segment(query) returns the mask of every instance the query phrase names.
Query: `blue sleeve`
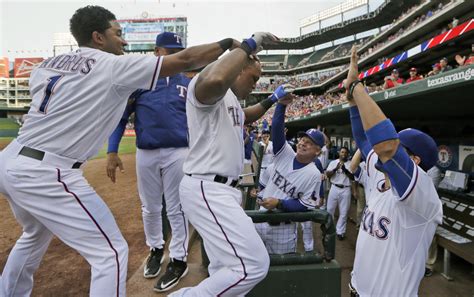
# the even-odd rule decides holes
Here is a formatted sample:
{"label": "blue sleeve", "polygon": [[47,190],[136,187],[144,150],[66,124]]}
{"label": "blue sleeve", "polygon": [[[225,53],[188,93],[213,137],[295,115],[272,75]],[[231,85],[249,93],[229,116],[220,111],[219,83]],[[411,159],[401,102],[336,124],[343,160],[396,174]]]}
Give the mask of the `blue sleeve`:
{"label": "blue sleeve", "polygon": [[359,112],[357,106],[352,106],[350,109],[350,116],[352,132],[355,141],[357,146],[361,151],[364,157],[365,158],[366,158],[371,149],[371,147],[369,143],[365,134]]}
{"label": "blue sleeve", "polygon": [[129,116],[133,113],[135,108],[135,104],[133,103],[128,105],[127,106],[121,119],[118,125],[114,131],[113,131],[108,140],[108,146],[107,153],[114,152],[118,152],[119,145],[127,124]]}
{"label": "blue sleeve", "polygon": [[322,181],[321,183],[319,197],[322,198],[324,197],[324,191],[325,193],[324,188],[324,184]]}
{"label": "blue sleeve", "polygon": [[416,178],[413,173],[415,169],[415,165],[403,147],[400,144],[394,156],[389,160],[382,165],[383,170],[388,174],[392,187],[396,190],[400,198],[406,198],[409,187],[414,184],[413,178]]}
{"label": "blue sleeve", "polygon": [[317,168],[320,172],[320,173],[324,173],[324,171],[321,161],[320,162],[319,158],[316,158],[314,162]]}
{"label": "blue sleeve", "polygon": [[273,144],[273,153],[275,154],[279,152],[285,144],[284,123],[286,106],[282,104],[278,103],[276,107],[274,113],[272,121],[272,129],[271,133]]}
{"label": "blue sleeve", "polygon": [[[402,145],[398,145],[397,150],[390,160],[383,163],[379,160],[383,169],[389,177],[392,186],[398,193],[399,197],[404,198],[408,188],[412,184],[413,174],[415,167],[414,163]],[[387,120],[382,121],[366,131],[367,139],[368,137],[370,143],[374,145],[387,140],[398,138],[398,134],[392,122],[388,118]]]}
{"label": "blue sleeve", "polygon": [[303,212],[308,210],[305,206],[300,203],[298,199],[285,199],[287,200],[282,200],[281,205],[283,211],[288,212]]}

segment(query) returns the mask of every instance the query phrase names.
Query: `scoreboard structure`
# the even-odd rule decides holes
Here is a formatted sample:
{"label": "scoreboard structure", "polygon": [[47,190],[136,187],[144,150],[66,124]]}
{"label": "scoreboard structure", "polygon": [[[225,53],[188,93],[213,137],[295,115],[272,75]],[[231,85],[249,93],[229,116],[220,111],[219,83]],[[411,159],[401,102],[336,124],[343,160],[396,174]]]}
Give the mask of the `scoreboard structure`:
{"label": "scoreboard structure", "polygon": [[123,19],[118,21],[122,28],[123,37],[127,42],[128,44],[125,48],[126,52],[150,52],[154,50],[156,36],[164,31],[173,32],[182,37],[183,45],[187,45],[187,17],[171,17],[149,18],[148,19],[147,14],[142,14],[143,18],[131,19]]}

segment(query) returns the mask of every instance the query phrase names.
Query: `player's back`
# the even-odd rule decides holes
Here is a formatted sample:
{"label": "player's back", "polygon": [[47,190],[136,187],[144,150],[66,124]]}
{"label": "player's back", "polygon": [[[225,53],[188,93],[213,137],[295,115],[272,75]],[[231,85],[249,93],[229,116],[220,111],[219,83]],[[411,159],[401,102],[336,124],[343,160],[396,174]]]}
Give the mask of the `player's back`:
{"label": "player's back", "polygon": [[124,110],[128,96],[138,87],[149,88],[152,80],[150,73],[150,69],[146,69],[144,62],[156,67],[156,58],[141,56],[117,56],[95,49],[82,47],[77,51],[47,59],[33,71],[30,80],[30,92],[32,96],[32,103],[24,124],[20,130],[18,140],[22,145],[83,161],[95,155],[116,126]]}

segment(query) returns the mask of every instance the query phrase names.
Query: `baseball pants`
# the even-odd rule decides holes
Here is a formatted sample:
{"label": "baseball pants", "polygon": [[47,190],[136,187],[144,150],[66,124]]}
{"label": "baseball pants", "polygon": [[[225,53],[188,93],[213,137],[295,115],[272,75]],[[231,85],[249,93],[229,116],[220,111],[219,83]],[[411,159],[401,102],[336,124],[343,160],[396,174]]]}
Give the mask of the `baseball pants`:
{"label": "baseball pants", "polygon": [[137,149],[136,158],[137,159],[136,166],[138,190],[140,199],[142,204],[142,216],[144,224],[146,243],[150,248],[163,248],[165,242],[163,237],[162,214],[162,200],[163,192],[166,205],[166,212],[171,228],[172,236],[169,247],[170,253],[170,258],[174,258],[182,261],[186,261],[189,236],[188,235],[188,223],[181,206],[179,195],[179,184],[184,175],[183,170],[183,163],[188,152],[188,148],[160,148],[162,149],[148,150]]}
{"label": "baseball pants", "polygon": [[54,234],[66,244],[80,253],[91,266],[90,296],[125,296],[128,254],[128,247],[118,227],[110,210],[84,178],[80,169],[70,169],[75,161],[58,155],[46,153],[42,161],[18,154],[23,147],[15,139],[0,155],[0,192],[5,195],[17,220],[23,226],[23,232],[10,253],[2,274],[1,296],[30,296],[33,286],[33,275],[39,265]]}
{"label": "baseball pants", "polygon": [[309,252],[314,250],[314,246],[313,229],[313,222],[311,221],[307,221],[305,222],[301,222],[302,232],[303,241],[304,245],[305,252]]}
{"label": "baseball pants", "polygon": [[208,269],[210,276],[195,287],[184,288],[168,296],[244,296],[259,282],[266,276],[269,266],[269,257],[264,245],[256,231],[253,222],[245,213],[241,206],[242,194],[239,190],[223,184],[194,177],[184,176],[180,186],[180,196],[183,209],[189,220],[203,238],[205,249],[210,261]]}
{"label": "baseball pants", "polygon": [[327,210],[333,217],[337,206],[339,210],[339,216],[336,227],[336,233],[339,235],[345,234],[346,230],[346,226],[348,214],[350,206],[351,192],[350,187],[339,188],[339,187],[332,185],[328,195]]}
{"label": "baseball pants", "polygon": [[296,253],[296,248],[297,234],[296,223],[291,223],[287,224],[283,223],[274,226],[267,223],[256,223],[255,227],[258,233],[262,239],[269,254],[279,254]]}

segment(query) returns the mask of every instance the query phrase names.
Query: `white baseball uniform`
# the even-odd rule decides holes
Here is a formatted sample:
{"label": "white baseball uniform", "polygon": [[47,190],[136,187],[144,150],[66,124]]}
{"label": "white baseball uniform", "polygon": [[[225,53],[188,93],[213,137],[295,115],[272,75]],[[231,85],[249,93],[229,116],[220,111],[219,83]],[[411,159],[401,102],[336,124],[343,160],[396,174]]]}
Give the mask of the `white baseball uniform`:
{"label": "white baseball uniform", "polygon": [[[315,208],[319,194],[321,182],[321,175],[315,164],[312,162],[301,168],[297,169],[293,169],[293,161],[296,154],[288,143],[285,142],[283,148],[275,155],[273,165],[266,174],[269,178],[262,196],[263,200],[269,197],[277,198],[282,200],[289,199],[298,199],[300,203],[308,208]],[[297,228],[297,224],[293,222],[285,222],[275,226],[264,223],[256,224],[257,231],[262,238],[270,254],[279,254],[292,253],[296,252]]]}
{"label": "white baseball uniform", "polygon": [[[351,192],[351,182],[348,176],[344,173],[342,169],[338,169],[330,179],[331,187],[328,196],[327,206],[327,210],[333,217],[337,206],[339,210],[339,216],[336,227],[336,232],[338,235],[342,235],[346,233],[346,228],[347,218],[350,206]],[[335,169],[340,161],[341,160],[337,159],[330,162],[328,166],[327,171],[331,171]],[[346,169],[350,168],[350,161],[346,161],[344,165]]]}
{"label": "white baseball uniform", "polygon": [[[266,276],[269,265],[269,256],[262,241],[255,230],[254,224],[241,207],[242,192],[230,185],[232,180],[237,179],[243,168],[244,152],[243,133],[244,113],[235,94],[229,89],[222,99],[211,105],[202,104],[195,97],[195,85],[199,74],[189,83],[186,108],[189,133],[189,153],[184,164],[185,175],[180,185],[180,196],[183,209],[189,220],[203,238],[205,249],[210,261],[208,269],[211,276],[195,287],[183,288],[169,296],[244,296],[260,281]],[[214,181],[218,175],[221,182]]]}
{"label": "white baseball uniform", "polygon": [[[426,255],[437,225],[442,223],[442,205],[431,179],[421,168],[415,165],[411,182],[404,194],[400,196],[394,188],[384,189],[385,175],[374,167],[379,157],[372,150],[367,157],[367,186],[372,190],[367,192],[366,200],[367,204],[363,216],[357,240],[356,251],[351,283],[361,296],[417,296],[419,284],[424,275]],[[370,261],[369,256],[378,261]]]}
{"label": "white baseball uniform", "polygon": [[265,146],[264,142],[262,140],[260,143],[264,148],[261,164],[261,173],[263,173],[267,168],[271,164],[272,164],[274,156],[273,151],[273,142],[271,141],[268,142],[268,145]]}
{"label": "white baseball uniform", "polygon": [[323,168],[324,169],[326,169],[328,165],[329,157],[329,150],[328,150],[326,145],[324,145],[321,150],[321,152],[318,158],[320,161]]}
{"label": "white baseball uniform", "polygon": [[[159,74],[162,58],[142,55],[117,56],[95,49],[82,47],[76,51],[48,59],[33,71],[29,82],[32,102],[27,118],[16,139],[0,154],[0,192],[5,194],[16,218],[23,227],[23,233],[11,252],[3,271],[1,296],[30,296],[33,284],[33,276],[54,234],[84,257],[92,267],[90,296],[125,296],[128,253],[128,247],[108,207],[84,178],[77,162],[83,162],[92,157],[97,153],[120,120],[130,94],[137,88],[149,89],[154,87]],[[37,150],[32,158],[31,149]]]}

